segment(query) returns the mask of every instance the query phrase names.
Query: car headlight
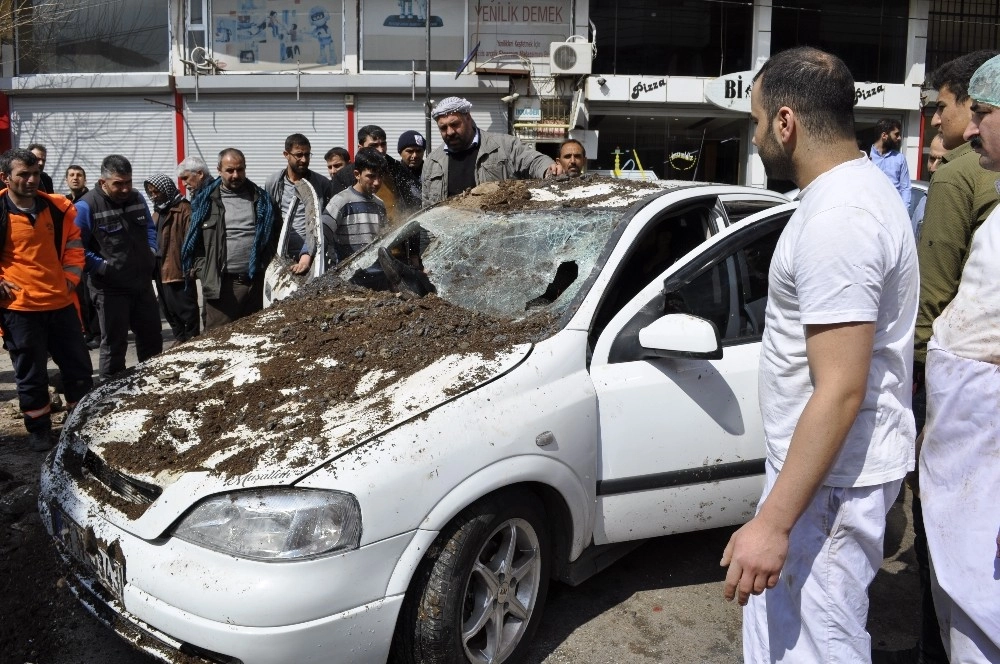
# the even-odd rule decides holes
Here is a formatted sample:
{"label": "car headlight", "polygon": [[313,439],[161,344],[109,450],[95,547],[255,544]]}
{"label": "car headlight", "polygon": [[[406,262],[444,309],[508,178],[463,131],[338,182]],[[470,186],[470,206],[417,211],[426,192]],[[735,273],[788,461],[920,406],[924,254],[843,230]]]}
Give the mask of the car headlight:
{"label": "car headlight", "polygon": [[270,488],[239,491],[206,499],[184,518],[173,534],[186,541],[235,556],[266,561],[290,561],[358,548],[361,532],[360,508],[354,496],[341,492],[291,488]]}

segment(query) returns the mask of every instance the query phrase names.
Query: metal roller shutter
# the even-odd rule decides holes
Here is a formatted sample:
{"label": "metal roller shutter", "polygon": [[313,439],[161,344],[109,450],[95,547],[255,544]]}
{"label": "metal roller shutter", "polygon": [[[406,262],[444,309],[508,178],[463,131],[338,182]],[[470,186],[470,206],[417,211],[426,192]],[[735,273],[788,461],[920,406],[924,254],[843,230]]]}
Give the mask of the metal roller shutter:
{"label": "metal roller shutter", "polygon": [[[407,130],[415,130],[423,134],[426,127],[422,96],[413,101],[408,93],[404,95],[358,95],[356,105],[356,126],[378,125],[386,131],[389,154],[396,158],[396,149],[399,136]],[[467,97],[473,105],[472,115],[480,129],[503,134],[507,132],[506,105],[491,95],[473,95]],[[436,147],[440,141],[440,136],[436,133],[431,138],[432,145]]]}
{"label": "metal roller shutter", "polygon": [[246,155],[248,178],[262,187],[268,175],[288,165],[282,155],[285,137],[293,133],[301,133],[310,139],[313,156],[309,167],[319,173],[326,173],[323,155],[330,147],[346,146],[346,111],[342,95],[302,95],[301,99],[263,95],[223,95],[202,93],[198,102],[191,95],[185,99],[186,137],[186,154],[201,156],[214,172],[219,151],[229,147],[239,148]]}
{"label": "metal roller shutter", "polygon": [[47,146],[47,162],[44,170],[51,175],[57,192],[65,192],[64,172],[68,165],[77,164],[86,169],[89,187],[94,187],[99,177],[101,160],[109,154],[122,154],[132,162],[135,187],[142,194],[142,182],[153,173],[162,172],[172,176],[176,168],[175,114],[172,96],[109,96],[93,97],[45,95],[41,97],[29,96],[15,96],[10,99],[12,122],[12,143],[19,148],[37,142]]}

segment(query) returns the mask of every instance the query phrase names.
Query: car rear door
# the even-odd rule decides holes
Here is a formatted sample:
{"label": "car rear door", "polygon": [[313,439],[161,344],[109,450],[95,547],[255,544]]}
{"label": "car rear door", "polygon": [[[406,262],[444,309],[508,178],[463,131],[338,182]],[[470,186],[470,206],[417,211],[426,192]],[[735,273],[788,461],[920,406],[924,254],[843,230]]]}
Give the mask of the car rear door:
{"label": "car rear door", "polygon": [[[753,513],[763,484],[764,439],[757,397],[757,371],[767,295],[767,274],[775,243],[796,205],[790,203],[756,214],[706,242],[660,274],[615,313],[603,313],[610,321],[602,328],[593,347],[590,370],[598,399],[600,426],[595,543],[600,544],[736,524],[747,520]],[[684,312],[713,321],[722,342],[721,359],[656,358],[638,344],[638,331],[667,313]]]}

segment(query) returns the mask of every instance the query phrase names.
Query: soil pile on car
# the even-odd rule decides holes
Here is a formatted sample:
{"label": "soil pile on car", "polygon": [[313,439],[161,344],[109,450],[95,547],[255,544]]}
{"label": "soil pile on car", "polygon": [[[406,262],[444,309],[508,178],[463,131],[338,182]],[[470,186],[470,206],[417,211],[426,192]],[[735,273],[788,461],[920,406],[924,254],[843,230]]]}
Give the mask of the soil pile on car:
{"label": "soil pile on car", "polygon": [[[347,435],[343,440],[329,440],[329,423],[322,418],[332,407],[356,402],[367,416],[382,409],[388,423],[388,404],[363,400],[394,382],[401,381],[447,356],[477,355],[487,362],[518,344],[533,342],[551,335],[555,321],[542,311],[519,321],[504,321],[458,307],[432,295],[420,298],[404,293],[378,292],[354,286],[330,275],[304,286],[290,300],[180,345],[158,358],[157,385],[183,382],[183,389],[164,390],[149,382],[150,366],[128,372],[119,385],[133,394],[127,397],[105,399],[90,411],[90,419],[123,407],[148,413],[138,439],[114,441],[103,445],[102,456],[109,466],[127,474],[155,475],[162,471],[211,470],[237,476],[257,468],[261,455],[267,454],[294,467],[307,465],[360,441]],[[226,350],[230,356],[257,352],[259,376],[256,380],[218,379],[227,375]],[[445,396],[454,396],[479,383],[485,376],[471,372],[449,388]],[[238,427],[253,433],[237,453],[230,453],[235,442],[230,434]],[[311,440],[311,454],[290,457],[297,442]],[[190,413],[193,427],[178,425],[178,413]],[[268,339],[257,349],[246,348],[246,339]],[[198,445],[187,445],[197,435]],[[218,455],[229,455],[219,463]]]}
{"label": "soil pile on car", "polygon": [[561,177],[548,180],[508,180],[484,183],[448,200],[447,205],[453,208],[498,212],[568,207],[575,208],[600,207],[612,201],[633,198],[636,193],[645,194],[660,190],[661,186],[652,182],[612,178],[598,175],[586,175],[576,178]]}

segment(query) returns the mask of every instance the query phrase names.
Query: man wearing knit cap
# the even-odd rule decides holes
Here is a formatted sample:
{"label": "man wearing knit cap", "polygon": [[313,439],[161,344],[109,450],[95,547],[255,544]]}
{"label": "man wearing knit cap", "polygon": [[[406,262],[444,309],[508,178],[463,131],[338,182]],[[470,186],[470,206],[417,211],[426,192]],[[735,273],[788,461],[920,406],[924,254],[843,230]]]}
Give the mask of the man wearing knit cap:
{"label": "man wearing knit cap", "polygon": [[[946,654],[951,662],[1000,662],[1000,613],[997,602],[1000,591],[1000,516],[993,491],[1000,483],[1000,424],[996,417],[997,396],[1000,392],[1000,293],[996,257],[1000,252],[1000,209],[995,209],[974,234],[956,295],[933,323],[933,335],[928,343],[925,370],[927,402],[927,418],[919,460],[919,485],[932,571],[932,589]],[[969,84],[971,119],[962,136],[979,156],[980,166],[991,171],[1000,171],[1000,55],[983,63],[974,73]]]}
{"label": "man wearing knit cap", "polygon": [[418,131],[410,130],[401,134],[398,141],[397,148],[401,164],[406,168],[400,170],[397,185],[408,189],[410,194],[407,198],[413,200],[421,200],[421,176],[423,168],[426,145],[425,138]]}
{"label": "man wearing knit cap", "polygon": [[434,150],[426,159],[422,175],[422,200],[425,207],[462,192],[480,183],[510,179],[541,178],[562,173],[562,167],[548,156],[527,147],[514,137],[479,130],[471,116],[472,104],[464,98],[449,97],[439,102],[431,113],[441,133],[443,144]]}
{"label": "man wearing knit cap", "polygon": [[144,188],[154,206],[153,217],[156,224],[157,244],[157,266],[154,275],[162,311],[172,330],[176,342],[180,343],[198,335],[200,330],[200,312],[197,299],[197,289],[193,280],[186,277],[181,265],[181,248],[191,220],[191,205],[181,195],[173,181],[163,173],[156,173],[144,181]]}

